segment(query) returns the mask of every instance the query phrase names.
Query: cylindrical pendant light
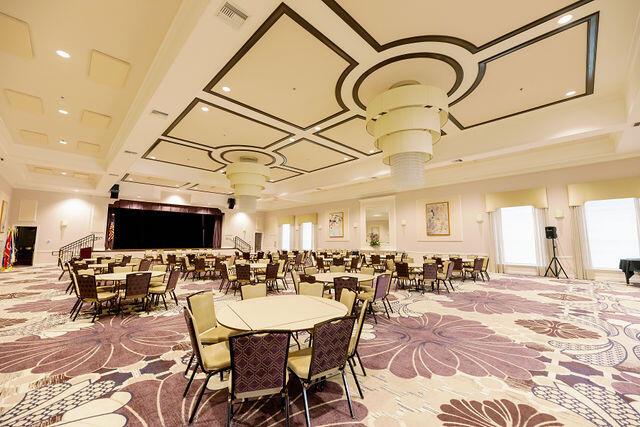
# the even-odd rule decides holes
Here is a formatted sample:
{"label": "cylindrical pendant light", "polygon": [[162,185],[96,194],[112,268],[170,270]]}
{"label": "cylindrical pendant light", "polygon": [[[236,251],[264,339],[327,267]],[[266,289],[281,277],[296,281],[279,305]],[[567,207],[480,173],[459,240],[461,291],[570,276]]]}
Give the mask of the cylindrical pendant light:
{"label": "cylindrical pendant light", "polygon": [[257,163],[257,158],[251,157],[241,157],[239,162],[233,163],[227,166],[226,171],[226,175],[234,192],[238,205],[239,210],[246,212],[253,212],[256,210],[257,202],[262,190],[264,190],[269,176],[269,167]]}

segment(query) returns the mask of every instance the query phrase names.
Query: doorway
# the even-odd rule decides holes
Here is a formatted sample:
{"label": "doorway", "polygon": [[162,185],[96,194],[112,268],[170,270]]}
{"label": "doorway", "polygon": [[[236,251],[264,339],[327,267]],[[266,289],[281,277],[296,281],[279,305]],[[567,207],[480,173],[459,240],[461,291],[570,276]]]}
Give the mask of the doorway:
{"label": "doorway", "polygon": [[16,250],[15,254],[16,260],[14,265],[22,265],[29,266],[33,265],[37,227],[31,226],[17,226],[15,236],[15,246]]}
{"label": "doorway", "polygon": [[262,233],[255,232],[255,239],[254,244],[255,252],[263,250],[262,249]]}

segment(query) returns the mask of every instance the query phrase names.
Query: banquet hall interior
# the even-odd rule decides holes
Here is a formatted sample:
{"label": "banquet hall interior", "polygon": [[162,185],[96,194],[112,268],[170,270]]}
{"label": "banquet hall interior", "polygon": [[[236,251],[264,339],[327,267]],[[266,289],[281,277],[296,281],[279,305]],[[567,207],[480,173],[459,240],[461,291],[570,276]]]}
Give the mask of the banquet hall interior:
{"label": "banquet hall interior", "polygon": [[445,1],[423,0],[0,0],[0,426],[422,426],[477,427],[640,426],[640,0]]}

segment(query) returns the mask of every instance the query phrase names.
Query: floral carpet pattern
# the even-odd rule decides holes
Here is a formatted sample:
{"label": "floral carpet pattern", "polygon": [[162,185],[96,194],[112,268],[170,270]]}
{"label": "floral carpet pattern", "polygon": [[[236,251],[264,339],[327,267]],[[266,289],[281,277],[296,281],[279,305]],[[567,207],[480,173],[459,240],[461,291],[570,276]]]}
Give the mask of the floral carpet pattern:
{"label": "floral carpet pattern", "polygon": [[[473,427],[640,426],[640,285],[514,276],[494,274],[490,282],[454,281],[454,291],[437,294],[394,290],[390,296],[393,312],[388,320],[378,303],[377,322],[368,316],[358,350],[367,374],[355,367],[365,398],[360,400],[350,373],[349,380],[356,420],[350,418],[343,386],[338,376],[308,394],[313,425],[430,426]],[[183,316],[172,301],[167,311],[162,304],[149,313],[128,313],[118,316],[104,315],[92,323],[88,311],[71,323],[68,315],[75,300],[65,292],[69,279],[58,280],[59,269],[52,267],[33,267],[0,274],[0,426],[96,425],[115,426],[185,426],[204,376],[198,375],[186,398],[181,398],[187,379],[184,374],[191,352]],[[225,425],[228,378],[212,377],[193,425]],[[247,402],[236,407],[234,425],[259,426],[285,425],[279,399]],[[182,307],[186,295],[201,290],[215,290],[216,305],[223,305],[237,297],[217,293],[217,280],[179,282],[177,292]],[[292,425],[304,425],[302,395],[298,382],[290,381]]]}

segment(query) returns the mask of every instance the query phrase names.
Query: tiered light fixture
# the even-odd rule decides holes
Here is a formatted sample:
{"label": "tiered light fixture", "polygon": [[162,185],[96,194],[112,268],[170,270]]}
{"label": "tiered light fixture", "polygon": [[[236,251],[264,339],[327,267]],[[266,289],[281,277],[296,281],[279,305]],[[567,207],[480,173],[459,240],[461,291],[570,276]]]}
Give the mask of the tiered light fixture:
{"label": "tiered light fixture", "polygon": [[257,200],[261,193],[265,188],[266,183],[269,178],[269,168],[259,163],[255,157],[246,157],[242,156],[239,162],[233,163],[227,166],[226,171],[226,175],[234,191],[235,197],[238,203],[238,207],[241,211],[248,212],[253,212],[256,210]]}
{"label": "tiered light fixture", "polygon": [[366,108],[366,129],[375,139],[375,147],[382,150],[385,164],[390,165],[392,181],[397,190],[421,187],[424,183],[424,166],[433,156],[433,145],[440,140],[442,127],[448,120],[448,98],[446,93],[439,88],[421,84],[415,81],[404,81],[396,84],[373,99]]}

